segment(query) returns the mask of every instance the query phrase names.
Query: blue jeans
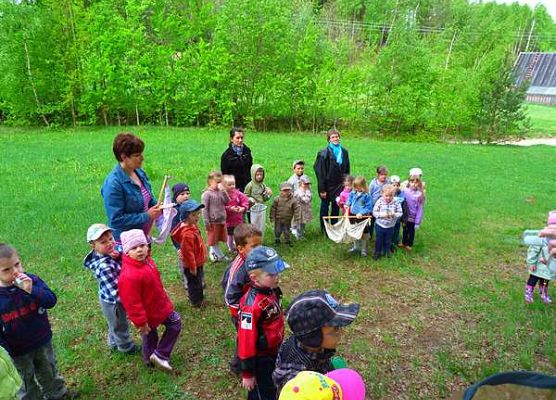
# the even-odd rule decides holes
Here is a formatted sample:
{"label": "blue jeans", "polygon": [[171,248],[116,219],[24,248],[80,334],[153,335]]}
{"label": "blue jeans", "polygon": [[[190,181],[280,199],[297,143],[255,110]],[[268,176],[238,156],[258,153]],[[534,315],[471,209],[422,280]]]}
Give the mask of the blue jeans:
{"label": "blue jeans", "polygon": [[386,255],[390,253],[390,247],[392,243],[392,238],[394,231],[394,227],[388,228],[381,227],[379,224],[376,224],[376,237],[374,255]]}

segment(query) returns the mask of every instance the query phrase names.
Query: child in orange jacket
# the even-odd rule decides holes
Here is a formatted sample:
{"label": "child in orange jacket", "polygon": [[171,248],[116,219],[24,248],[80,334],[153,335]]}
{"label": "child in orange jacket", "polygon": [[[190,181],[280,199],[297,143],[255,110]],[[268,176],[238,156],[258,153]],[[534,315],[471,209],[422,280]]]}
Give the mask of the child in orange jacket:
{"label": "child in orange jacket", "polygon": [[188,297],[194,307],[201,307],[203,304],[204,296],[203,285],[204,271],[203,267],[207,257],[207,252],[198,226],[201,210],[205,205],[197,203],[195,200],[189,200],[180,205],[179,212],[180,222],[174,229],[171,234],[172,238],[180,244],[179,256],[181,260],[187,282]]}

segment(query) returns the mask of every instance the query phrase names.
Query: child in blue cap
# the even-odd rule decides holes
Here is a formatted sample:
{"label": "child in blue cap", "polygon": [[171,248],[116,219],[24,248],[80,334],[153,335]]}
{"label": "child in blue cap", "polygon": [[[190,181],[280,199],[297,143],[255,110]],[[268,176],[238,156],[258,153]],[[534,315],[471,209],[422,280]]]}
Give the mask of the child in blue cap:
{"label": "child in blue cap", "polygon": [[281,292],[278,286],[279,282],[279,276],[288,266],[274,249],[265,246],[261,246],[252,250],[246,258],[245,263],[251,281],[249,288],[240,300],[238,328],[238,349],[243,387],[248,390],[248,400],[275,400],[277,396],[272,377],[279,348],[283,341],[285,332],[285,323],[281,305]]}

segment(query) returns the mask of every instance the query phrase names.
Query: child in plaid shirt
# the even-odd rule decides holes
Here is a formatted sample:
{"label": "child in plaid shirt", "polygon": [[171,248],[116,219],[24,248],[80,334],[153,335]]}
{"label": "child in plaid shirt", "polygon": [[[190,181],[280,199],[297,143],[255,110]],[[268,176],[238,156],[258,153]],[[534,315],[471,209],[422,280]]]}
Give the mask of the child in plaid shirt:
{"label": "child in plaid shirt", "polygon": [[392,239],[396,222],[402,215],[402,209],[400,203],[394,200],[395,190],[394,186],[387,184],[382,187],[382,196],[375,202],[373,209],[373,215],[376,220],[376,237],[375,248],[373,258],[376,260],[383,256],[391,257],[391,249]]}
{"label": "child in plaid shirt", "polygon": [[102,311],[108,323],[108,344],[110,348],[128,355],[139,353],[142,348],[134,343],[130,335],[127,315],[120,300],[118,289],[118,281],[121,270],[121,259],[120,254],[114,249],[114,239],[111,228],[103,224],[94,224],[87,230],[87,241],[91,244],[92,250],[85,258],[82,265],[93,272],[99,284],[99,300]]}

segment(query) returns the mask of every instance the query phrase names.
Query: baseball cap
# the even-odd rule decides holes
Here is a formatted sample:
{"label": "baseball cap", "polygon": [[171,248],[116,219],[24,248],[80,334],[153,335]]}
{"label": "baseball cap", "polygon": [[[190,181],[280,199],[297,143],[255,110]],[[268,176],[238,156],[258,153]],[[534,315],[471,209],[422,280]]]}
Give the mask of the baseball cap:
{"label": "baseball cap", "polygon": [[285,384],[280,394],[279,400],[343,400],[343,395],[341,387],[337,382],[326,376],[314,371],[301,371],[292,379]]}
{"label": "baseball cap", "polygon": [[324,326],[341,327],[349,325],[356,317],[360,309],[360,305],[356,303],[344,304],[339,303],[330,293],[324,290],[311,290],[303,293],[294,299],[286,311],[286,319],[292,331],[296,336],[305,335],[316,331]]}
{"label": "baseball cap", "polygon": [[112,228],[111,228],[104,224],[98,223],[97,223],[90,226],[87,231],[87,242],[90,242],[99,239],[102,235],[103,234],[108,231],[112,231]]}
{"label": "baseball cap", "polygon": [[299,164],[304,165],[305,165],[305,164],[304,160],[298,159],[299,160],[295,160],[292,165],[292,168],[296,168],[294,167]]}
{"label": "baseball cap", "polygon": [[196,201],[192,199],[190,199],[180,205],[179,210],[179,214],[180,220],[184,220],[193,212],[201,209],[205,207],[204,204],[200,204]]}
{"label": "baseball cap", "polygon": [[299,179],[300,182],[305,183],[311,183],[310,178],[306,175],[302,175]]}
{"label": "baseball cap", "polygon": [[284,182],[280,184],[280,190],[292,190],[292,185],[288,182]]}
{"label": "baseball cap", "polygon": [[277,274],[282,272],[289,267],[273,248],[263,246],[259,246],[252,250],[246,258],[245,261],[246,268],[248,272],[258,269],[262,269],[269,274]]}
{"label": "baseball cap", "polygon": [[399,176],[397,175],[392,175],[390,178],[390,182],[393,183],[400,183],[400,179],[401,180]]}
{"label": "baseball cap", "polygon": [[422,176],[423,174],[421,168],[415,167],[416,168],[411,168],[409,171],[409,175],[412,176]]}

